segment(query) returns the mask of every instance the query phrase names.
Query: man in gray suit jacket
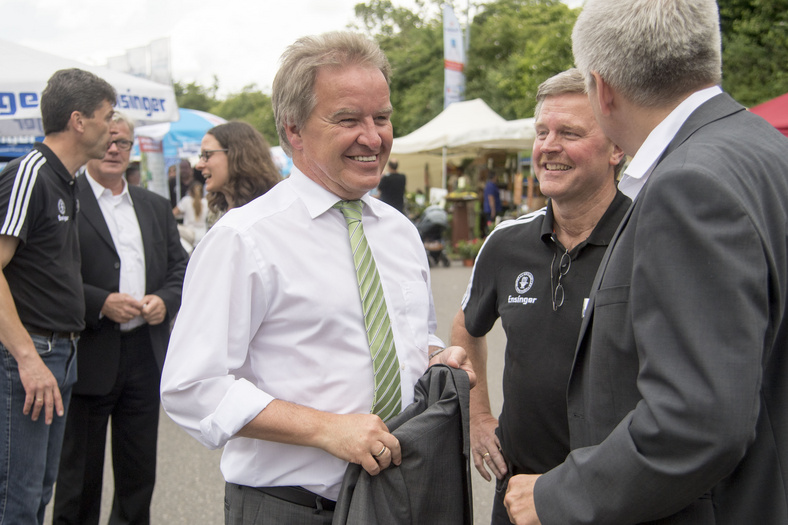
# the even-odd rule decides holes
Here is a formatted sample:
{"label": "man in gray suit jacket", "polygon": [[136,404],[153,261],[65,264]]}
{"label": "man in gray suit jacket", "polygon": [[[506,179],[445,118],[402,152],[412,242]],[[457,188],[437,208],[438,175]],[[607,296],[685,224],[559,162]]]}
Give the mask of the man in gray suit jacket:
{"label": "man in gray suit jacket", "polygon": [[167,199],[144,189],[126,184],[123,178],[133,141],[133,124],[117,112],[111,128],[112,142],[103,159],[89,162],[86,173],[76,179],[80,206],[79,227],[86,328],[81,335],[77,356],[78,374],[67,419],[54,508],[54,524],[99,524],[103,468],[108,420],[112,419],[112,446],[115,492],[109,523],[147,524],[150,520],[149,511],[155,480],[160,377],[169,339],[170,322],[179,308],[187,257],[181,245],[174,217]]}
{"label": "man in gray suit jacket", "polygon": [[555,524],[586,523],[788,524],[788,312],[788,140],[763,120],[751,114],[720,90],[720,41],[717,5],[713,0],[588,0],[573,32],[573,46],[577,65],[587,78],[592,106],[604,132],[633,157],[619,188],[635,200],[600,266],[581,330],[567,394],[571,452],[564,463],[542,476],[512,477],[505,502],[513,522]]}

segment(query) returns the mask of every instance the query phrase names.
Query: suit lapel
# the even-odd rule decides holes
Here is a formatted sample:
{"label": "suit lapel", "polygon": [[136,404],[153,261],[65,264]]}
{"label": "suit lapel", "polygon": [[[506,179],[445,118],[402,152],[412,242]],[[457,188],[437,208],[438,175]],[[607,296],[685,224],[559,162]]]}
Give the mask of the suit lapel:
{"label": "suit lapel", "polygon": [[79,191],[80,213],[81,217],[96,230],[99,236],[115,253],[116,249],[102,212],[91,187],[86,178],[87,176],[83,174],[77,178],[77,183]]}
{"label": "suit lapel", "polygon": [[135,213],[136,214],[140,230],[145,254],[146,274],[146,283],[150,280],[149,274],[151,269],[151,255],[153,252],[152,240],[154,236],[154,224],[152,218],[154,214],[149,202],[145,194],[144,190],[138,191],[136,187],[130,187],[129,191],[133,201]]}

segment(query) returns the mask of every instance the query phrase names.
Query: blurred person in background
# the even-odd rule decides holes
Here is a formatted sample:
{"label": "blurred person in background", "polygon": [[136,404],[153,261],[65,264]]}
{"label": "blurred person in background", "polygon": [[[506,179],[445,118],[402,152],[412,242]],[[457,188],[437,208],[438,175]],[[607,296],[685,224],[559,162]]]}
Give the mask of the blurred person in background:
{"label": "blurred person in background", "polygon": [[205,234],[207,230],[207,222],[209,210],[207,199],[203,195],[203,185],[195,180],[190,187],[187,195],[182,198],[177,207],[172,210],[176,217],[182,217],[182,224],[178,225],[179,235],[190,245],[191,250],[187,249],[190,253],[196,246]]}
{"label": "blurred person in background", "polygon": [[248,123],[237,121],[231,121],[214,127],[207,132],[201,142],[202,150],[196,168],[201,171],[205,181],[208,205],[214,214],[222,214],[230,209],[242,206],[264,194],[281,180],[281,176],[273,161],[268,143],[262,135]]}

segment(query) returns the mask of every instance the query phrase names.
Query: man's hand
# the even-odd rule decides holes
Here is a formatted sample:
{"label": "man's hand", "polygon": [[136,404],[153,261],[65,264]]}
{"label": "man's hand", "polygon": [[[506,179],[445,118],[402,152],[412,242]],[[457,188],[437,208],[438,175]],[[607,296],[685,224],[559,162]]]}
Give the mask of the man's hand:
{"label": "man's hand", "polygon": [[[444,350],[430,360],[429,366],[436,364],[443,364],[455,368],[463,369],[468,375],[471,389],[476,385],[476,375],[471,364],[471,362],[466,353],[464,348],[457,346],[449,346]],[[434,347],[431,350],[432,353]]]}
{"label": "man's hand", "polygon": [[373,414],[328,414],[330,431],[323,433],[320,448],[343,460],[361,465],[371,475],[377,475],[392,464],[401,465],[401,450],[399,442],[388,430],[384,422],[377,416]]}
{"label": "man's hand", "polygon": [[534,498],[534,486],[540,475],[518,475],[510,478],[504,501],[510,520],[516,525],[541,525],[535,509]]}
{"label": "man's hand", "polygon": [[499,423],[497,419],[488,413],[471,417],[470,432],[474,465],[482,477],[489,482],[491,478],[488,468],[497,479],[502,479],[508,471],[505,460],[500,451],[500,443],[495,431]]}
{"label": "man's hand", "polygon": [[141,313],[143,318],[149,325],[154,326],[163,322],[166,317],[167,311],[164,301],[158,296],[154,294],[143,296],[142,302],[142,309]]}
{"label": "man's hand", "polygon": [[18,368],[21,381],[26,393],[22,414],[27,415],[32,413],[31,417],[33,421],[37,421],[42,410],[44,411],[46,425],[51,425],[53,418],[53,410],[59,416],[64,416],[64,407],[60,391],[56,379],[35,350],[25,354],[26,357],[18,361]]}
{"label": "man's hand", "polygon": [[138,301],[128,294],[115,292],[108,295],[100,312],[106,317],[117,323],[125,323],[130,321],[143,313],[143,303]]}
{"label": "man's hand", "polygon": [[250,422],[238,432],[237,436],[319,448],[345,461],[359,464],[371,475],[376,475],[393,464],[400,465],[402,457],[399,441],[388,430],[387,425],[375,414],[334,414],[275,399]]}

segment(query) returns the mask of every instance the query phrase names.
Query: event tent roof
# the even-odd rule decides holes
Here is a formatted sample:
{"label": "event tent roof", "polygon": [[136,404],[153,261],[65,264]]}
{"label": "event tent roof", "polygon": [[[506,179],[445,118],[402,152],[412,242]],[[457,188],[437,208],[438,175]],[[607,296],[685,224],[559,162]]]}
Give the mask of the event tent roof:
{"label": "event tent roof", "polygon": [[41,93],[52,74],[60,69],[77,68],[89,71],[103,78],[115,87],[118,96],[116,109],[121,110],[138,124],[147,124],[178,120],[178,107],[172,86],[157,83],[130,75],[100,67],[86,65],[79,62],[35,50],[0,39],[0,69],[3,73],[0,79],[0,136],[44,136],[40,116],[39,104]]}
{"label": "event tent roof", "polygon": [[751,112],[762,117],[770,123],[785,135],[788,136],[788,93],[780,96],[756,106],[749,108]]}
{"label": "event tent roof", "polygon": [[481,99],[457,102],[450,105],[428,123],[408,135],[394,139],[392,154],[430,153],[441,154],[446,147],[448,154],[471,152],[486,149],[526,150],[532,147],[535,134],[533,127],[533,119],[523,119],[512,121],[507,121],[497,114]]}

